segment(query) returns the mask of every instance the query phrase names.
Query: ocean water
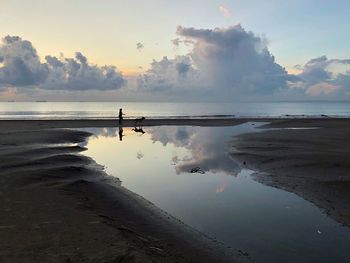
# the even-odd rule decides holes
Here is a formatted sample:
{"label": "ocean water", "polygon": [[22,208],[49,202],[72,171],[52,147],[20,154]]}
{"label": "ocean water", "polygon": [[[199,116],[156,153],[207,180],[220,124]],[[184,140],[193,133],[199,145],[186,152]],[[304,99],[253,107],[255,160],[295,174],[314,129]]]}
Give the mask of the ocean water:
{"label": "ocean water", "polygon": [[122,186],[142,196],[183,222],[237,250],[241,250],[248,253],[253,262],[288,263],[304,263],[311,262],[326,263],[330,262],[345,263],[350,262],[350,229],[339,224],[320,211],[320,209],[295,194],[261,184],[251,178],[252,171],[244,169],[230,154],[232,136],[249,132],[256,132],[260,124],[246,123],[241,125],[229,127],[202,127],[180,126],[145,127],[141,133],[129,128],[119,129],[113,128],[85,129],[95,134],[83,144],[88,150],[82,154],[92,157],[97,163],[104,165],[107,173],[120,179]]}
{"label": "ocean water", "polygon": [[133,118],[143,116],[150,118],[160,118],[164,117],[171,118],[187,117],[198,118],[210,116],[215,117],[264,117],[268,116],[275,117],[293,116],[306,117],[316,117],[324,115],[332,117],[350,117],[350,102],[266,102],[202,103],[160,103],[150,102],[146,103],[136,102],[0,102],[0,119],[79,119],[102,118],[114,118],[118,116],[119,108],[123,108],[126,118]]}

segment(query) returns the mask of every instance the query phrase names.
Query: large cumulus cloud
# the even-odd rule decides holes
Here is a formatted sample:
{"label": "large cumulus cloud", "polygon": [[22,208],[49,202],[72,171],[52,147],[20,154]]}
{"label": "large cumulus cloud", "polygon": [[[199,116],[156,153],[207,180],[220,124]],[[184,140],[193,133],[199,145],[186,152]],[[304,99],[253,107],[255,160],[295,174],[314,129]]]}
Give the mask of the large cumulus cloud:
{"label": "large cumulus cloud", "polygon": [[147,71],[148,72],[138,79],[138,85],[140,89],[148,91],[160,91],[171,92],[173,88],[183,89],[188,88],[190,89],[195,88],[196,82],[196,77],[197,71],[193,67],[191,59],[187,56],[178,56],[173,59],[169,59],[165,56],[162,60],[158,61],[154,60],[151,64],[151,69]]}
{"label": "large cumulus cloud", "polygon": [[79,90],[87,90],[91,89],[102,90],[107,90],[118,89],[123,85],[125,81],[120,73],[116,69],[114,66],[104,66],[100,67],[95,65],[88,64],[87,58],[77,51],[75,58],[62,58],[61,60],[55,57],[50,56],[46,56],[46,63],[49,69],[49,73],[47,79],[41,86],[46,89],[56,89]]}
{"label": "large cumulus cloud", "polygon": [[79,52],[76,53],[74,58],[69,58],[49,56],[45,56],[45,62],[41,62],[36,50],[30,42],[17,36],[6,36],[2,41],[0,48],[0,87],[14,87],[18,88],[29,87],[34,87],[42,89],[57,90],[111,90],[121,88],[125,81],[121,73],[117,71],[116,67],[112,66],[104,66],[100,67],[96,65],[89,64],[87,58]]}
{"label": "large cumulus cloud", "polygon": [[6,37],[2,39],[2,44],[0,47],[0,62],[3,65],[0,69],[0,85],[17,86],[26,86],[37,85],[43,82],[47,78],[48,74],[48,69],[46,65],[41,63],[38,55],[35,49],[29,41],[23,40],[19,37],[6,36]]}
{"label": "large cumulus cloud", "polygon": [[27,94],[32,93],[33,87],[40,90],[35,96],[45,96],[52,98],[60,95],[71,96],[69,92],[60,92],[61,90],[70,91],[88,91],[83,93],[87,99],[110,99],[111,93],[123,99],[160,101],[165,100],[181,101],[185,100],[192,101],[238,100],[247,98],[249,100],[275,100],[282,99],[286,100],[325,99],[348,99],[350,95],[350,59],[333,59],[323,56],[312,59],[303,65],[298,67],[299,74],[291,75],[280,65],[276,62],[274,57],[269,51],[265,39],[245,30],[242,26],[238,25],[228,28],[202,29],[177,27],[177,38],[172,41],[176,48],[181,46],[190,51],[185,55],[179,55],[172,58],[165,56],[159,60],[154,60],[150,65],[150,69],[137,77],[129,76],[128,88],[120,89],[127,81],[115,66],[99,66],[91,64],[82,53],[77,52],[73,58],[47,56],[41,59],[30,41],[24,40],[17,36],[7,36],[3,38],[0,47],[0,92],[13,91],[17,94],[23,93],[28,90]]}
{"label": "large cumulus cloud", "polygon": [[[223,29],[201,29],[177,27],[177,35],[181,38],[183,43],[192,43],[192,49],[187,56],[179,56],[172,59],[164,58],[160,61],[154,61],[151,65],[151,69],[140,78],[140,82],[139,88],[145,90],[170,91],[168,90],[179,91],[198,89],[198,94],[210,96],[229,98],[245,95],[269,95],[274,94],[277,90],[287,88],[287,82],[296,81],[297,77],[288,74],[285,69],[276,63],[274,58],[267,49],[266,41],[250,32],[245,31],[240,25]],[[178,64],[183,62],[184,66]],[[178,40],[175,44],[180,44]]]}

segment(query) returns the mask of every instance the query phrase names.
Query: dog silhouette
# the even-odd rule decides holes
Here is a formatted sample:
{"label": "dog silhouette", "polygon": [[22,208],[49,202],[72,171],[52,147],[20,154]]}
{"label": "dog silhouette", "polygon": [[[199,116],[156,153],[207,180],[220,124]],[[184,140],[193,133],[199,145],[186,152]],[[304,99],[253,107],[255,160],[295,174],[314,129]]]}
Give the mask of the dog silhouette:
{"label": "dog silhouette", "polygon": [[138,126],[142,126],[143,121],[144,123],[145,117],[140,117],[142,118],[136,118],[135,121],[135,127]]}

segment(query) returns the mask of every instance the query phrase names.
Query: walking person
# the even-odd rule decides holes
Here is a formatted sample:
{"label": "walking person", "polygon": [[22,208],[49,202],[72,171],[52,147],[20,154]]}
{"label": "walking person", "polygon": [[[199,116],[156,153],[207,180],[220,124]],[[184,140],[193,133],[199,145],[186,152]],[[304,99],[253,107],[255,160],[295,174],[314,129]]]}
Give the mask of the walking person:
{"label": "walking person", "polygon": [[124,117],[122,116],[126,114],[123,114],[122,109],[121,107],[119,110],[119,125],[122,125],[123,118]]}

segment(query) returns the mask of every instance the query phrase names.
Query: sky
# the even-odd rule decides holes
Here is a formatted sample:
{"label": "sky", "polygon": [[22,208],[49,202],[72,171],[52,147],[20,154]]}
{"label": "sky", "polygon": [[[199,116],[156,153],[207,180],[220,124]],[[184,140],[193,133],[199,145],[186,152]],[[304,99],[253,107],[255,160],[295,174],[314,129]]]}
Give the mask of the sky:
{"label": "sky", "polygon": [[[294,98],[339,99],[350,98],[349,55],[350,35],[347,28],[350,23],[350,2],[343,0],[332,1],[320,0],[296,0],[292,1],[276,0],[263,1],[255,0],[228,0],[224,1],[206,0],[180,0],[176,1],[156,0],[130,0],[126,1],[116,0],[0,0],[0,37],[12,36],[0,45],[0,101],[12,98],[31,100],[38,97],[63,99],[72,98],[72,92],[81,99],[92,100],[125,99],[136,100],[154,98],[158,100],[178,100],[186,92],[194,99],[224,98],[279,99]],[[47,62],[46,56],[62,61],[64,66]],[[24,54],[29,50],[24,41],[30,42],[32,51],[30,61]],[[25,59],[21,68],[14,58]],[[30,73],[23,71],[23,65],[27,65]],[[210,34],[215,35],[215,40],[211,39]],[[246,52],[246,56],[241,56],[241,52]],[[238,67],[243,63],[244,69]]]}

